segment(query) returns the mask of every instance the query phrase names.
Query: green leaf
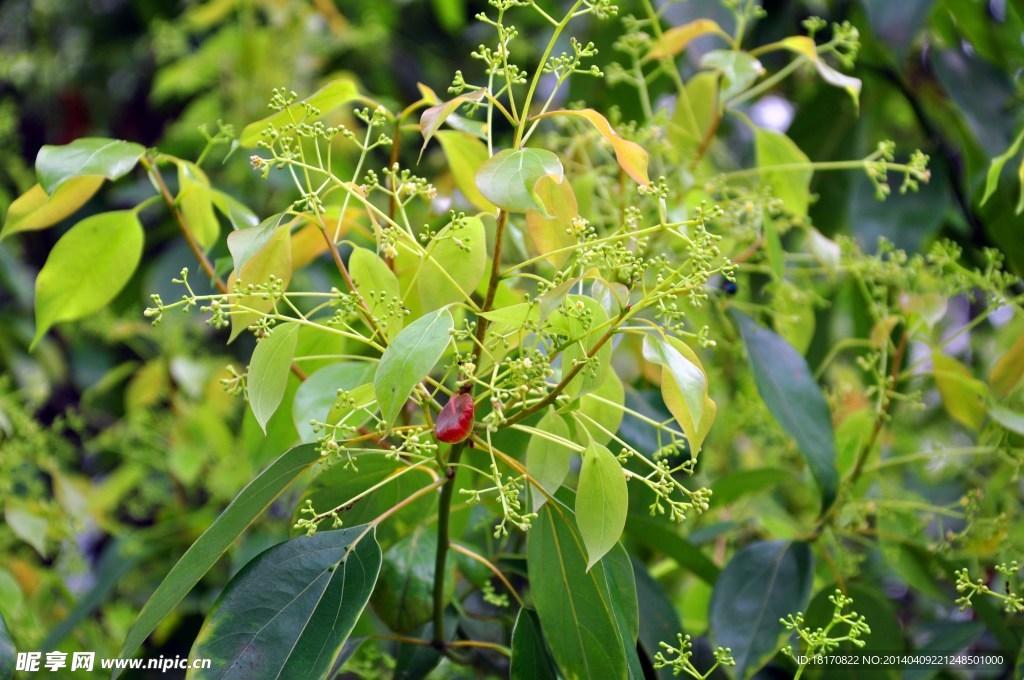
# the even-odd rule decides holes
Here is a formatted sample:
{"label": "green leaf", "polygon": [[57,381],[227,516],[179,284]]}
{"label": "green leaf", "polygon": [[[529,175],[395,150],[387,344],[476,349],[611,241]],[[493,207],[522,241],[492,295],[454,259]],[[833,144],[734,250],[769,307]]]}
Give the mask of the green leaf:
{"label": "green leaf", "polygon": [[390,428],[415,387],[427,376],[444,353],[451,341],[451,332],[454,328],[454,319],[448,309],[440,309],[425,315],[404,328],[383,353],[374,378],[374,389],[385,425]]}
{"label": "green leaf", "polygon": [[643,355],[648,361],[662,366],[662,395],[666,405],[682,428],[693,452],[699,451],[714,421],[716,406],[709,396],[707,378],[692,351],[678,340],[652,335],[645,335],[643,342]]}
{"label": "green leaf", "polygon": [[1014,391],[1024,378],[1024,334],[1016,339],[1013,345],[994,364],[989,374],[989,385],[993,395],[997,398],[1004,398],[1008,396]]}
{"label": "green leaf", "polygon": [[356,84],[350,78],[342,78],[330,82],[304,100],[294,102],[282,110],[260,120],[246,125],[239,138],[239,145],[246,148],[254,147],[260,140],[265,129],[272,124],[279,130],[295,121],[307,121],[305,105],[319,109],[316,119],[349,102],[360,98]]}
{"label": "green leaf", "polygon": [[[654,578],[640,561],[633,560],[633,569],[637,592],[639,608],[643,613],[639,620],[638,644],[652,665],[655,655],[661,650],[659,643],[663,641],[670,642],[676,639],[676,635],[682,631],[682,625],[675,607],[664,589]],[[658,676],[666,680],[673,677],[671,669],[666,667],[657,672]]]}
{"label": "green leaf", "polygon": [[804,358],[781,337],[757,324],[747,316],[735,310],[730,311],[740,329],[759,392],[767,407],[786,432],[795,439],[822,493],[823,509],[829,507],[834,500],[838,484],[838,473],[836,467],[836,449],[829,408]]}
{"label": "green leaf", "polygon": [[355,361],[351,362],[341,362],[324,367],[314,372],[298,387],[292,403],[292,414],[293,422],[303,442],[315,441],[318,437],[309,421],[314,420],[325,422],[338,397],[337,392],[340,388],[349,391],[372,381],[375,365],[368,362]]}
{"label": "green leaf", "polygon": [[80,138],[69,144],[60,146],[45,145],[39,150],[36,160],[36,170],[39,182],[47,194],[53,194],[60,185],[72,178],[86,176],[99,176],[111,180],[115,180],[125,175],[133,169],[145,151],[142,145],[119,140],[100,138]]}
{"label": "green leaf", "polygon": [[400,331],[404,321],[402,314],[389,315],[388,311],[400,303],[401,295],[398,280],[394,273],[377,254],[365,248],[355,247],[350,256],[348,268],[355,287],[372,315],[378,320],[385,319],[383,325],[387,335],[391,337]]}
{"label": "green leaf", "polygon": [[772,467],[763,467],[747,470],[740,470],[726,475],[713,483],[715,505],[722,507],[729,507],[738,500],[749,495],[770,492],[782,483],[797,478],[791,470]]}
{"label": "green leaf", "polygon": [[[227,238],[227,243],[234,265],[234,270],[229,278],[228,287],[232,291],[236,280],[248,285],[267,284],[272,276],[281,280],[283,289],[287,288],[292,272],[292,257],[290,231],[289,225],[280,225],[282,215],[275,215],[256,227],[231,232]],[[260,314],[270,311],[276,302],[260,292],[231,295],[231,302],[255,311],[239,311],[231,315],[231,332],[229,341],[233,340],[243,331],[260,318]]]}
{"label": "green leaf", "polygon": [[576,417],[576,423],[586,431],[592,442],[607,446],[619,428],[624,417],[625,392],[622,382],[613,369],[607,374],[600,386],[593,391],[581,396],[577,409],[573,412]]}
{"label": "green leaf", "polygon": [[[608,330],[608,315],[598,301],[588,296],[576,295],[567,295],[563,306],[551,316],[550,321],[552,326],[558,333],[567,337],[568,341],[561,353],[562,375],[571,371],[575,362],[586,360],[599,340]],[[611,366],[611,343],[606,341],[593,357],[596,361],[596,366],[587,366],[579,372],[566,388],[566,394],[573,397],[593,391],[602,384]],[[573,312],[579,312],[588,319],[587,324]]]}
{"label": "green leaf", "polygon": [[183,217],[199,244],[207,251],[218,241],[220,233],[220,224],[214,212],[213,196],[209,181],[204,172],[195,163],[181,162],[178,166],[179,190],[176,200]]}
{"label": "green leaf", "polygon": [[191,658],[212,659],[211,669],[189,670],[189,680],[269,678],[325,678],[364,609],[375,586],[381,566],[381,553],[372,524],[299,537],[266,550],[249,563],[228,583],[201,629],[190,654]]}
{"label": "green leaf", "polygon": [[[999,179],[1003,168],[1008,161],[1017,154],[1024,140],[1024,131],[1023,129],[1008,149],[1002,154],[993,158],[987,173],[985,190],[980,202],[983,206],[988,201],[995,192],[998,186]],[[1021,192],[1022,200],[1024,200],[1024,181],[1021,182]]]}
{"label": "green leaf", "polygon": [[533,598],[546,640],[563,676],[569,678],[592,678],[596,680],[627,677],[628,657],[636,657],[635,636],[631,639],[628,628],[637,620],[635,590],[631,572],[626,583],[615,580],[616,588],[611,587],[607,566],[614,561],[629,563],[624,550],[619,546],[588,570],[584,546],[571,511],[559,502],[549,502],[542,507],[527,537],[527,564]]}
{"label": "green leaf", "polygon": [[484,98],[485,90],[481,89],[465,94],[459,95],[450,100],[425,109],[421,114],[419,127],[424,140],[420,153],[420,158],[431,138],[449,116],[455,112],[462,104],[473,102],[479,102]]}
{"label": "green leaf", "polygon": [[[321,458],[316,445],[308,444],[293,448],[283,454],[248,484],[234,499],[223,512],[189,548],[164,579],[142,609],[129,631],[118,656],[125,658],[130,657],[173,609],[191,590],[228,548],[242,533],[298,475]],[[113,678],[120,673],[115,670]]]}
{"label": "green leaf", "polygon": [[736,50],[714,50],[705,54],[701,61],[701,67],[713,69],[719,71],[722,76],[721,97],[723,101],[727,100],[745,90],[764,73],[764,69],[760,61],[747,52]]}
{"label": "green leaf", "polygon": [[804,542],[773,541],[753,543],[734,555],[721,573],[714,586],[709,612],[710,631],[716,646],[729,647],[736,662],[735,677],[745,679],[761,668],[778,650],[785,630],[780,620],[788,614],[804,611],[808,602],[813,578],[812,558],[809,546]]}
{"label": "green leaf", "polygon": [[36,184],[10,204],[3,228],[0,232],[0,239],[15,233],[45,229],[56,224],[71,215],[86,203],[99,189],[104,181],[102,177],[87,176],[72,178],[64,182],[51,194],[47,194],[40,184]]}
{"label": "green leaf", "polygon": [[[791,139],[784,134],[755,127],[755,152],[762,183],[770,187],[774,196],[782,201],[787,211],[800,216],[806,216],[810,202],[810,184],[813,174],[808,157],[803,153]],[[772,166],[789,166],[796,164],[807,164],[807,169],[788,169],[773,171]]]}
{"label": "green leaf", "polygon": [[541,178],[552,174],[560,180],[563,176],[563,167],[557,155],[544,149],[529,148],[521,150],[507,149],[494,155],[479,168],[476,175],[476,184],[483,196],[500,208],[516,212],[524,212],[535,209],[544,210],[544,206],[536,192],[536,185]]}
{"label": "green leaf", "polygon": [[230,221],[234,230],[239,230],[257,226],[260,222],[259,218],[244,204],[225,192],[211,188],[211,199],[215,208]]}
{"label": "green leaf", "polygon": [[[538,434],[533,434],[529,441],[526,454],[526,468],[528,475],[552,496],[560,488],[569,472],[572,451],[564,445],[550,440]],[[566,440],[572,440],[569,427],[561,416],[556,413],[554,409],[548,409],[536,426],[537,429]],[[531,489],[534,511],[542,506],[548,498],[538,490]]]}
{"label": "green leaf", "polygon": [[519,611],[512,633],[511,644],[511,660],[509,674],[511,680],[557,680],[558,677],[554,662],[546,645],[537,613],[533,610],[523,607]]}
{"label": "green leaf", "polygon": [[449,304],[468,300],[484,278],[487,260],[486,237],[482,221],[477,217],[465,217],[461,222],[447,225],[430,241],[416,277],[416,284],[423,310],[432,310]]}
{"label": "green leaf", "polygon": [[15,671],[16,661],[16,649],[2,614],[0,612],[0,680],[11,680]]}
{"label": "green leaf", "polygon": [[988,396],[988,388],[985,383],[974,378],[970,370],[959,361],[935,349],[932,354],[934,379],[946,411],[956,421],[975,431],[981,429],[985,416],[985,400]]}
{"label": "green leaf", "polygon": [[483,196],[476,184],[475,176],[478,170],[489,158],[487,148],[481,140],[468,133],[456,131],[439,131],[436,135],[447,160],[448,167],[458,189],[473,206],[482,211],[494,212],[497,208]]}
{"label": "green leaf", "polygon": [[[435,558],[437,547],[436,524],[431,525],[420,523],[412,533],[399,540],[384,554],[380,584],[374,593],[372,601],[374,609],[383,622],[392,630],[398,633],[409,633],[431,620],[433,611],[433,594],[435,567]],[[448,560],[449,569],[445,579],[445,597],[448,601],[454,593],[454,561]]]}
{"label": "green leaf", "polygon": [[50,253],[36,281],[36,331],[33,347],[55,323],[83,318],[101,309],[110,303],[131,278],[141,258],[143,247],[143,229],[135,211],[116,211],[91,216],[79,222],[60,238]]}
{"label": "green leaf", "polygon": [[253,352],[249,367],[247,382],[247,396],[254,415],[261,428],[266,433],[266,424],[276,411],[280,404],[286,390],[291,363],[294,357],[298,341],[299,323],[286,323],[276,327],[270,334],[258,342]]}
{"label": "green leaf", "polygon": [[624,471],[615,456],[606,447],[592,442],[585,451],[577,490],[575,510],[579,529],[589,558],[587,565],[588,570],[616,545],[624,529],[628,507],[628,491]]}
{"label": "green leaf", "polygon": [[4,522],[15,536],[33,547],[39,555],[45,559],[49,554],[47,546],[47,540],[49,532],[49,521],[44,513],[44,507],[37,501],[28,500],[17,496],[7,497],[4,508]]}
{"label": "green leaf", "polygon": [[1006,429],[1020,435],[1024,436],[1024,415],[995,402],[989,402],[988,407],[989,415],[1000,425]]}

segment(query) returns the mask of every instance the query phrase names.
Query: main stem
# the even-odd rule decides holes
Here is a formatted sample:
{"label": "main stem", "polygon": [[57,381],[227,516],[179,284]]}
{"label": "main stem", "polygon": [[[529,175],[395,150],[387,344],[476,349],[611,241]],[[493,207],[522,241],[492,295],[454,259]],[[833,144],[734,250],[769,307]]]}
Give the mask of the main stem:
{"label": "main stem", "polygon": [[455,485],[454,480],[457,465],[465,447],[465,443],[459,443],[452,446],[447,463],[447,469],[439,500],[437,544],[433,590],[433,646],[441,651],[446,647],[444,617],[445,603],[444,599],[446,564],[447,556],[450,546],[450,514]]}

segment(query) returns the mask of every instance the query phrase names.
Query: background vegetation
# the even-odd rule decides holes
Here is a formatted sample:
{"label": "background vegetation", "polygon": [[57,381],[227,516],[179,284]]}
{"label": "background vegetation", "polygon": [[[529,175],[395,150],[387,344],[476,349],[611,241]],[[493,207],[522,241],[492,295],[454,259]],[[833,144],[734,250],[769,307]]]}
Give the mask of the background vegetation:
{"label": "background vegetation", "polygon": [[[761,563],[788,564],[795,577],[771,594],[774,619],[805,612],[804,631],[829,623],[837,587],[869,622],[868,649],[1002,651],[1006,678],[1021,664],[1020,524],[1024,348],[1021,138],[1024,13],[1014,2],[962,0],[765,1],[762,17],[753,3],[689,0],[659,7],[659,31],[710,18],[750,50],[805,33],[808,16],[825,19],[817,43],[848,36],[820,58],[861,83],[859,98],[825,81],[813,67],[786,70],[797,58],[788,48],[758,54],[764,69],[721,98],[723,111],[696,112],[696,138],[670,131],[684,81],[696,108],[730,86],[716,70],[714,90],[702,90],[702,60],[723,41],[707,33],[657,59],[658,32],[623,17],[645,18],[646,2],[622,1],[616,18],[583,17],[569,33],[597,50],[604,78],[573,77],[552,103],[562,109],[583,101],[651,153],[651,178],[666,174],[673,186],[708,182],[696,195],[668,200],[672,219],[692,219],[701,199],[725,209],[707,223],[737,270],[719,269],[706,281],[704,305],[658,316],[698,351],[718,413],[686,488],[713,490],[710,506],[679,524],[647,515],[648,500],[632,492],[625,536],[641,601],[640,642],[644,673],[682,669],[676,632],[693,636],[696,668],[709,669],[715,646],[731,647],[741,674],[788,677],[797,668],[779,648],[808,646],[771,623],[758,633],[741,631],[742,585],[762,579]],[[114,300],[86,318],[56,325],[37,342],[34,286],[55,243],[76,221],[113,210],[130,209],[152,196],[152,173],[137,171],[103,187],[74,216],[51,229],[3,234],[0,250],[0,612],[16,649],[119,652],[143,606],[174,564],[252,478],[296,442],[312,440],[294,377],[269,423],[224,385],[246,371],[257,340],[247,332],[232,343],[198,314],[166,313],[155,328],[143,314],[153,295],[180,300],[179,271],[188,266],[195,295],[213,294],[170,211],[155,202],[141,212],[147,235],[141,264]],[[271,172],[265,181],[231,140],[264,116],[274,87],[309,95],[327,82],[347,81],[394,113],[423,98],[422,82],[444,99],[457,69],[477,83],[482,65],[466,56],[494,34],[472,15],[494,9],[471,0],[212,0],[191,3],[6,1],[0,11],[0,209],[36,184],[36,152],[86,136],[126,139],[201,164],[211,183],[249,208],[220,219],[222,233],[205,247],[218,276],[232,271],[226,232],[279,212],[297,198],[286,172]],[[254,523],[146,639],[143,655],[187,655],[225,584],[254,556],[298,534],[293,508],[329,483],[303,478]],[[472,647],[469,667],[395,637],[430,639],[419,621],[390,621],[387,601],[375,600],[346,649],[344,672],[354,676],[446,674],[500,677],[508,673],[507,652]],[[822,389],[836,452],[823,474],[765,389],[780,340],[795,348]],[[669,444],[643,423],[671,421],[659,363],[624,340],[614,355],[627,413],[614,444],[653,455]],[[464,557],[455,558],[457,637],[507,647],[519,607],[504,583]],[[414,127],[366,156],[378,172],[393,161],[431,178],[439,193],[421,211],[439,230],[449,207],[478,207],[436,141],[416,164],[423,138]],[[499,541],[488,538],[500,516],[493,499],[464,516],[461,531],[530,600],[523,532]],[[326,246],[295,231],[290,290],[345,289]],[[618,182],[610,197],[576,183],[581,215],[589,201],[598,230],[618,219],[627,181],[606,151],[578,176]],[[538,12],[516,11],[513,58],[534,69],[552,28]],[[407,516],[381,532],[386,567],[397,580],[434,553],[386,556],[402,536],[421,529]],[[541,128],[532,144],[554,150],[572,138],[600,148],[577,121]],[[757,130],[782,131],[812,163],[804,176],[756,169],[804,161],[788,146],[772,147]],[[332,364],[340,348],[302,339],[303,376]],[[363,156],[347,150],[333,160],[336,175],[350,177]],[[951,671],[891,671],[894,677],[949,677]],[[650,89],[638,96],[633,66],[651,77]],[[521,453],[530,441],[522,434],[499,447]],[[673,437],[671,455],[689,461],[690,448]],[[336,115],[356,131],[355,102]],[[895,141],[895,159],[875,154],[882,140]],[[514,129],[499,120],[497,132],[511,138]],[[564,3],[538,3],[555,16]],[[929,157],[925,178],[915,148]],[[164,173],[177,196],[178,174]],[[905,176],[917,190],[900,192]]]}

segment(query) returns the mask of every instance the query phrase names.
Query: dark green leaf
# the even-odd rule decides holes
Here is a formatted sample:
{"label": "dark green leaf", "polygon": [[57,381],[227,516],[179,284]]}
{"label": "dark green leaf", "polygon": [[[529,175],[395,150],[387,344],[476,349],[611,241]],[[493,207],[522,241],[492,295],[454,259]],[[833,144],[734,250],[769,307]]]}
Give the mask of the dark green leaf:
{"label": "dark green leaf", "polygon": [[130,280],[142,256],[144,236],[142,226],[135,211],[115,211],[91,216],[78,223],[62,236],[50,253],[36,281],[36,332],[33,345],[37,343],[55,323],[83,318],[105,307]]}
{"label": "dark green leaf", "polygon": [[427,314],[405,327],[383,353],[374,378],[374,389],[386,426],[390,428],[415,387],[427,376],[444,353],[450,342],[454,323],[451,313],[445,308]]}
{"label": "dark green leaf", "polygon": [[787,433],[794,438],[821,490],[824,508],[829,507],[834,500],[838,484],[838,474],[835,463],[836,449],[829,408],[804,358],[781,337],[757,324],[741,312],[730,310],[740,329],[760,395],[773,415]]}
{"label": "dark green leaf", "polygon": [[299,537],[266,550],[243,568],[227,585],[204,624],[191,651],[191,657],[212,659],[212,668],[189,672],[190,680],[268,678],[311,679],[324,677],[364,609],[375,586],[381,565],[381,553],[371,524]]}
{"label": "dark green leaf", "polygon": [[700,548],[687,539],[680,536],[667,524],[662,520],[653,518],[648,515],[630,514],[627,521],[628,536],[633,540],[672,559],[682,568],[692,573],[709,585],[714,584],[720,572],[719,567],[701,552]]}
{"label": "dark green leaf", "polygon": [[163,619],[191,590],[227,549],[265,508],[301,473],[321,457],[316,447],[310,443],[293,448],[283,454],[245,487],[224,511],[192,545],[170,571],[147,602],[129,631],[119,655],[130,658]]}
{"label": "dark green leaf", "polygon": [[[643,613],[639,621],[639,644],[649,662],[653,663],[654,656],[661,651],[659,643],[663,641],[671,643],[676,640],[676,635],[682,631],[682,625],[675,607],[662,587],[650,574],[642,563],[634,559],[633,569],[637,592],[639,608]],[[671,669],[666,667],[658,671],[658,676],[666,680],[673,677]]]}
{"label": "dark green leaf", "polygon": [[731,648],[736,664],[736,678],[747,679],[765,664],[780,648],[785,630],[780,620],[788,614],[804,611],[808,602],[813,575],[810,547],[804,542],[773,541],[754,543],[734,555],[715,583],[709,610],[709,625],[716,645]]}
{"label": "dark green leaf", "polygon": [[297,345],[300,325],[296,323],[285,323],[275,328],[272,333],[259,341],[253,353],[249,367],[247,383],[247,396],[254,415],[262,428],[266,433],[266,424],[276,411],[285,393],[291,364]]}
{"label": "dark green leaf", "polygon": [[39,181],[45,191],[52,195],[61,184],[74,177],[91,176],[100,176],[110,180],[116,180],[132,170],[146,149],[141,145],[120,140],[100,138],[80,138],[69,144],[60,146],[45,145],[39,150],[36,160],[36,170]]}
{"label": "dark green leaf", "polygon": [[519,612],[512,632],[510,676],[511,680],[556,680],[558,676],[552,657],[545,643],[539,619],[535,611],[522,607]]}
{"label": "dark green leaf", "polygon": [[627,611],[628,602],[616,604],[608,598],[629,598],[635,602],[635,590],[623,594],[621,587],[613,591],[606,570],[609,557],[599,561],[588,571],[585,550],[571,511],[560,503],[552,501],[540,508],[539,515],[527,536],[527,562],[533,598],[550,649],[562,674],[574,678],[622,678],[627,676],[627,654],[635,655],[635,640],[626,640],[617,620],[618,613]]}
{"label": "dark green leaf", "polygon": [[535,188],[539,180],[546,175],[553,175],[560,180],[563,175],[562,165],[557,155],[544,149],[529,148],[521,150],[506,149],[494,155],[479,168],[476,175],[476,184],[483,196],[499,207],[509,211],[522,212],[537,209],[544,211],[544,206],[535,192]]}
{"label": "dark green leaf", "polygon": [[[420,524],[414,531],[397,542],[384,554],[380,584],[373,596],[373,607],[383,621],[392,630],[399,633],[408,633],[430,621],[433,613],[433,592],[437,544],[436,525]],[[450,598],[454,590],[454,578],[449,573],[446,577],[446,598]],[[449,561],[449,567],[454,567],[454,562]]]}

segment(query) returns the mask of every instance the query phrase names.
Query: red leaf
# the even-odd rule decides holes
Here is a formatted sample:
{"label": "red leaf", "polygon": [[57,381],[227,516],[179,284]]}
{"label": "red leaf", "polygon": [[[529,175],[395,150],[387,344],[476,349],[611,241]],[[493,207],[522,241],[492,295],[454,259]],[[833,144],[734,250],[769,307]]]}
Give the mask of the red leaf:
{"label": "red leaf", "polygon": [[458,443],[468,438],[472,431],[474,422],[474,403],[471,393],[459,393],[450,398],[439,414],[435,426],[435,434],[438,440],[448,443]]}

